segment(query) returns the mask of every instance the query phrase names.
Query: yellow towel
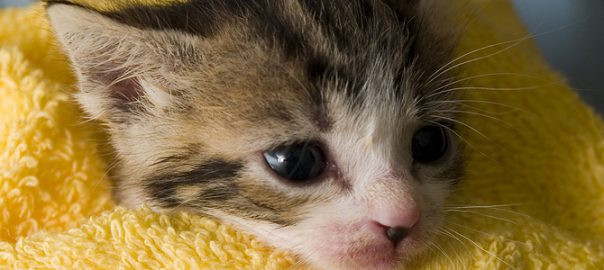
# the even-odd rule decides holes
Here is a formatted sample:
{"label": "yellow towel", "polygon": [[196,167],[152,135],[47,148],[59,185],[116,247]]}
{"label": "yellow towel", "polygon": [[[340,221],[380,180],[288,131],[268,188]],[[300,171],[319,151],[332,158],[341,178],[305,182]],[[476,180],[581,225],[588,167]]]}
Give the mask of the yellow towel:
{"label": "yellow towel", "polygon": [[[462,74],[460,93],[461,136],[467,145],[468,156],[467,172],[451,202],[460,207],[450,209],[444,229],[424,257],[418,259],[412,268],[430,269],[602,269],[604,265],[604,124],[547,65],[518,21],[510,4],[503,0],[467,0],[455,13],[464,29],[458,50],[459,59],[453,64]],[[0,268],[23,269],[285,269],[298,264],[294,256],[270,248],[248,236],[209,219],[186,214],[158,215],[146,209],[128,210],[115,207],[111,199],[108,180],[104,173],[108,166],[98,153],[103,138],[95,124],[86,122],[70,96],[74,90],[74,80],[64,57],[57,48],[41,8],[0,11]]]}

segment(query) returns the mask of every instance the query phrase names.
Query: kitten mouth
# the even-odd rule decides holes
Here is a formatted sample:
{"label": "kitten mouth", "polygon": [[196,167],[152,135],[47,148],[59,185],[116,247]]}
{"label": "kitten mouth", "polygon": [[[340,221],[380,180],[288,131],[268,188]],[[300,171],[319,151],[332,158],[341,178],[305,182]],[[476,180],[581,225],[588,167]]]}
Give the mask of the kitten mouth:
{"label": "kitten mouth", "polygon": [[390,245],[371,245],[373,246],[368,246],[352,251],[346,252],[346,258],[350,258],[349,265],[359,269],[394,269],[401,266],[404,261],[409,259],[409,252],[399,247],[394,247]]}
{"label": "kitten mouth", "polygon": [[345,258],[347,265],[345,269],[384,269],[382,270],[396,269],[404,264],[404,262],[409,260],[419,253],[420,249],[419,244],[414,237],[416,233],[414,233],[397,244],[387,243],[383,243],[371,244],[362,246],[352,245],[348,248],[339,251],[335,257],[338,258]]}

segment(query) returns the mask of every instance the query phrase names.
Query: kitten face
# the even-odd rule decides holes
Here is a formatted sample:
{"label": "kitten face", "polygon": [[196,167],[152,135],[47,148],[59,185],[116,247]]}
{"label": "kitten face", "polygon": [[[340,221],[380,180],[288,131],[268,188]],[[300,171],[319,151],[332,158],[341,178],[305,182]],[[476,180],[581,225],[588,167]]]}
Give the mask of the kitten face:
{"label": "kitten face", "polygon": [[274,245],[297,253],[306,261],[327,269],[369,268],[389,269],[419,253],[439,226],[442,207],[460,171],[459,147],[454,134],[454,103],[450,92],[441,90],[444,82],[431,76],[445,63],[450,49],[422,11],[427,4],[408,1],[347,0],[237,1],[200,0],[163,7],[135,7],[117,12],[102,12],[75,5],[49,3],[48,13],[59,39],[70,56],[80,80],[79,101],[91,116],[104,122],[110,131],[119,162],[115,178],[115,194],[122,204],[133,207],[146,204],[158,211],[186,211],[213,216],[251,233]]}

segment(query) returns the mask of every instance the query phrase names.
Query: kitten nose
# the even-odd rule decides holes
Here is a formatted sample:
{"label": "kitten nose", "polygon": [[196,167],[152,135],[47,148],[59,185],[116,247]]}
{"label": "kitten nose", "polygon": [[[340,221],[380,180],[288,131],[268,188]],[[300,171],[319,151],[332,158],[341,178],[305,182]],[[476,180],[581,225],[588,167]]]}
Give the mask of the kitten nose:
{"label": "kitten nose", "polygon": [[420,211],[416,206],[404,209],[388,210],[379,211],[379,214],[374,216],[374,222],[379,226],[377,233],[381,234],[392,243],[396,245],[408,236],[410,232],[420,219]]}
{"label": "kitten nose", "polygon": [[387,237],[389,241],[396,245],[399,241],[403,239],[408,235],[409,229],[408,229],[404,227],[385,227],[386,238]]}

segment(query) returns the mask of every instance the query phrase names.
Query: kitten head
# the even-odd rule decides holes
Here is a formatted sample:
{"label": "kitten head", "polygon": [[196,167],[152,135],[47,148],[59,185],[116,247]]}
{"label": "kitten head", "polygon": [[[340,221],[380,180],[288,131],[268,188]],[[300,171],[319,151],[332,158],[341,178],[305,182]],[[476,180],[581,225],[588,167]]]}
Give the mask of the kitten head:
{"label": "kitten head", "polygon": [[459,146],[455,138],[454,102],[445,80],[437,76],[451,48],[425,11],[428,4],[412,1],[346,0],[289,0],[285,1],[249,0],[200,0],[158,7],[135,6],[117,11],[102,11],[63,2],[49,3],[48,14],[60,41],[69,55],[79,79],[78,100],[90,116],[106,124],[119,162],[115,177],[115,194],[122,204],[133,207],[146,204],[158,211],[180,210],[209,215],[230,223],[278,247],[293,251],[307,261],[326,268],[390,268],[418,253],[439,227],[444,202],[460,172]]}

